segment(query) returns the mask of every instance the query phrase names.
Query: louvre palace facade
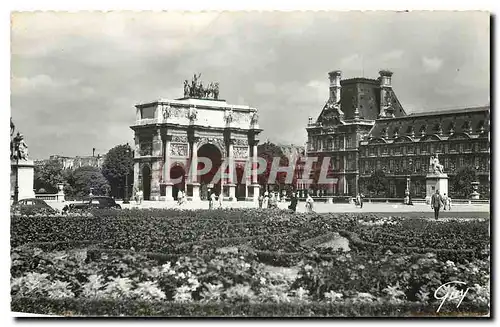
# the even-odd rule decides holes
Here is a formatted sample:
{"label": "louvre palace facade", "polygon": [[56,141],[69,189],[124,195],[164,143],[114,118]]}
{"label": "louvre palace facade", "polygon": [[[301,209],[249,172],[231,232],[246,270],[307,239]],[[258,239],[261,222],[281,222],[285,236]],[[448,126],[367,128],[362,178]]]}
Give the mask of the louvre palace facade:
{"label": "louvre palace facade", "polygon": [[[318,157],[317,165],[313,165],[312,175],[313,183],[309,185],[302,183],[303,187],[314,190],[316,194],[339,196],[351,196],[359,192],[369,194],[367,187],[368,178],[377,170],[383,170],[389,182],[388,197],[403,197],[408,186],[412,197],[421,198],[426,197],[425,180],[428,170],[430,157],[437,155],[446,172],[451,180],[460,168],[469,166],[475,169],[481,198],[489,198],[490,188],[490,106],[447,110],[432,111],[423,113],[407,114],[398,99],[392,85],[392,72],[384,70],[377,79],[359,78],[343,79],[340,71],[329,72],[330,86],[330,96],[316,120],[310,117],[306,130],[308,135],[307,148],[307,157]],[[322,184],[317,183],[318,170],[324,157],[331,158],[327,176],[336,179],[338,183]]]}

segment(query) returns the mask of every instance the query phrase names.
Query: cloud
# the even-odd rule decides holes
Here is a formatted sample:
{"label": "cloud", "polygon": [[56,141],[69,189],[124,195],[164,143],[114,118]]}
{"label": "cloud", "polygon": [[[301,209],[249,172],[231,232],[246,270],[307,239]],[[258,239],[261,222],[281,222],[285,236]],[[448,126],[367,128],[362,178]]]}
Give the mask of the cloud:
{"label": "cloud", "polygon": [[398,50],[393,50],[389,52],[385,53],[381,56],[381,61],[390,61],[399,60],[403,57],[404,51],[400,49]]}
{"label": "cloud", "polygon": [[431,58],[427,57],[423,57],[422,60],[422,65],[425,72],[430,73],[434,73],[440,70],[441,66],[442,68],[443,61],[442,59],[435,57]]}
{"label": "cloud", "polygon": [[[103,152],[118,144],[133,143],[133,133],[129,126],[135,121],[135,105],[161,98],[178,98],[183,96],[183,81],[192,77],[194,73],[202,73],[202,83],[219,82],[221,98],[232,104],[245,104],[257,108],[260,114],[261,139],[302,144],[306,138],[307,116],[317,117],[328,97],[328,71],[341,69],[343,78],[362,76],[377,79],[379,69],[387,68],[394,72],[392,83],[400,101],[412,109],[449,107],[464,104],[484,104],[489,97],[489,32],[490,18],[488,13],[455,12],[451,13],[329,12],[217,12],[195,13],[169,12],[117,12],[108,13],[92,12],[63,13],[39,12],[13,14],[11,34],[11,90],[12,116],[16,125],[25,135],[34,158],[44,158],[51,154],[80,155],[91,152],[93,146]],[[438,71],[430,82],[426,74]]]}
{"label": "cloud", "polygon": [[353,69],[357,69],[361,67],[362,65],[362,57],[358,54],[356,53],[343,58],[340,61],[340,66],[342,70]]}

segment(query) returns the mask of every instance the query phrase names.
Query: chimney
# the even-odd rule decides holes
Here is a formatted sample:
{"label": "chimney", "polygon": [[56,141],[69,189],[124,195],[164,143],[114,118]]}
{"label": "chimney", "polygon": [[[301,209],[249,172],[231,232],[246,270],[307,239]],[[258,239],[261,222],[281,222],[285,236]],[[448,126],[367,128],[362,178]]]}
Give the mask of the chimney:
{"label": "chimney", "polygon": [[337,71],[333,71],[329,73],[330,87],[329,85],[330,92],[330,96],[329,100],[335,104],[339,103],[340,102],[341,94],[341,80],[342,72],[338,70]]}
{"label": "chimney", "polygon": [[392,90],[391,80],[393,73],[387,70],[383,70],[379,72],[380,78],[379,76],[380,88],[380,99],[379,118],[391,117],[393,116],[392,112],[393,112],[392,104],[390,99]]}
{"label": "chimney", "polygon": [[310,115],[308,118],[308,124],[311,125],[313,124],[313,119]]}

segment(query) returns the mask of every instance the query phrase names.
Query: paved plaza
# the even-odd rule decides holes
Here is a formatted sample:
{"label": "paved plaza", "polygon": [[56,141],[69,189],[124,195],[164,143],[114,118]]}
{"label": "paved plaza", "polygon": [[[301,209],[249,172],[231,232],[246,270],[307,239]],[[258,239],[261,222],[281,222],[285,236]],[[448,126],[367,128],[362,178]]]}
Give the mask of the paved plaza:
{"label": "paved plaza", "polygon": [[[365,203],[362,209],[351,204],[337,203],[330,204],[324,203],[315,203],[314,211],[321,213],[330,212],[340,213],[347,212],[352,213],[356,212],[375,213],[402,213],[410,217],[425,216],[433,217],[433,212],[429,205],[423,204],[417,204],[410,206],[401,204],[381,203]],[[489,204],[457,204],[453,206],[451,211],[441,211],[441,217],[466,218],[485,218],[490,216],[490,208]],[[140,208],[144,209],[153,208],[171,208],[191,210],[198,209],[208,209],[209,205],[208,201],[192,202],[188,201],[180,207],[176,202],[152,201],[145,201],[141,204],[137,204],[133,201],[129,204],[124,204],[120,201],[116,201],[124,208]],[[226,202],[223,203],[223,208],[257,208],[258,204],[250,201]],[[300,201],[297,207],[297,212],[305,212],[305,203]],[[55,209],[61,209],[66,203],[50,203]],[[280,202],[278,205],[280,209],[286,209],[290,202]]]}

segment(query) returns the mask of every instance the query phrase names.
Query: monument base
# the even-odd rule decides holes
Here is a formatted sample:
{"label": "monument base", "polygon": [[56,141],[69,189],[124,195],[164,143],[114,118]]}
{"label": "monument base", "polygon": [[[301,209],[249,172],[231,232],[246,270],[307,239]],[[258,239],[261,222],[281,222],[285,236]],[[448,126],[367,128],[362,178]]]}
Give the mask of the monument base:
{"label": "monument base", "polygon": [[16,171],[18,175],[18,200],[29,198],[35,198],[35,193],[33,188],[34,186],[34,162],[31,160],[21,160],[17,161],[13,160],[11,163],[11,194],[14,194],[15,190]]}
{"label": "monument base", "polygon": [[166,183],[165,188],[165,194],[164,201],[167,202],[174,202],[174,199],[172,193],[173,187],[173,183]]}
{"label": "monument base", "polygon": [[232,201],[237,201],[236,196],[236,185],[234,184],[227,184],[229,191],[229,200]]}
{"label": "monument base", "polygon": [[191,201],[193,201],[197,202],[201,201],[200,192],[200,183],[189,183],[187,184],[192,186],[192,194]]}
{"label": "monument base", "polygon": [[249,187],[253,188],[253,196],[252,200],[255,202],[258,202],[259,195],[260,189],[260,185],[258,184],[251,184],[251,186]]}
{"label": "monument base", "polygon": [[430,204],[430,200],[433,194],[438,190],[440,195],[448,194],[448,175],[446,174],[428,174],[426,177],[426,203]]}

